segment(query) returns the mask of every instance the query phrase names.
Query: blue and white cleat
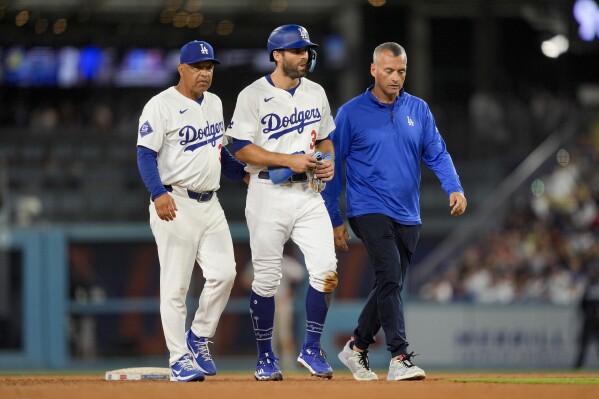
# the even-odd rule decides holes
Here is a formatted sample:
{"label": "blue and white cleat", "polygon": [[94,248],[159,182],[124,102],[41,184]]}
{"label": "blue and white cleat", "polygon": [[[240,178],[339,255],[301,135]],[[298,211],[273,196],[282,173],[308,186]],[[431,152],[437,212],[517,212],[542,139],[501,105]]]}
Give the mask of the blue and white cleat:
{"label": "blue and white cleat", "polygon": [[326,353],[322,349],[319,343],[317,343],[310,347],[303,348],[298,356],[297,361],[300,366],[305,367],[310,371],[312,375],[323,378],[330,379],[333,377],[333,371],[326,359]]}
{"label": "blue and white cleat", "polygon": [[204,375],[202,371],[198,368],[195,362],[189,354],[184,354],[178,361],[174,363],[171,367],[170,381],[177,382],[204,381]]}
{"label": "blue and white cleat", "polygon": [[217,373],[216,367],[209,350],[208,343],[212,342],[203,337],[201,338],[198,337],[189,329],[186,334],[186,339],[187,345],[200,370],[207,376],[213,376]]}
{"label": "blue and white cleat", "polygon": [[278,366],[278,358],[275,357],[273,352],[267,352],[259,355],[257,362],[255,374],[254,376],[256,380],[261,381],[279,381],[283,380],[282,374]]}

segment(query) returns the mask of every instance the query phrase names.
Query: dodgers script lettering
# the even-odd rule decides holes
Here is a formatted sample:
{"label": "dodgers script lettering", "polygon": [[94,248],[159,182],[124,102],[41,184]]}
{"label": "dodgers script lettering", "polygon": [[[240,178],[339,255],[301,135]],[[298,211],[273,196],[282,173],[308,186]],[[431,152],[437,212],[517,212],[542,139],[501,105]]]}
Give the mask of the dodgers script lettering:
{"label": "dodgers script lettering", "polygon": [[183,138],[179,143],[182,147],[188,145],[185,149],[185,151],[192,151],[209,143],[213,147],[215,147],[217,140],[223,137],[224,129],[224,124],[222,121],[214,124],[207,122],[204,128],[199,128],[197,129],[189,125],[183,127],[179,132],[179,136]]}
{"label": "dodgers script lettering", "polygon": [[321,121],[321,115],[319,109],[317,108],[299,111],[294,107],[294,112],[290,115],[281,116],[274,113],[266,114],[261,120],[261,122],[264,127],[262,131],[265,134],[270,134],[268,139],[277,139],[282,136],[291,132],[296,131],[300,134],[304,131],[305,127]]}

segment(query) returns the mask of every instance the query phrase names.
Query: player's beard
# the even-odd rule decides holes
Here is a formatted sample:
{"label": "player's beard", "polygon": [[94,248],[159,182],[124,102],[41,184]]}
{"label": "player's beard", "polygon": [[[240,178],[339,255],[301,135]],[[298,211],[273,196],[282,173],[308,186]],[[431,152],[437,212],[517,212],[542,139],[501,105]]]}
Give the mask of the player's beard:
{"label": "player's beard", "polygon": [[306,66],[303,71],[299,71],[299,62],[298,64],[294,66],[287,62],[285,58],[283,58],[282,67],[283,71],[285,75],[292,79],[297,79],[306,76],[307,68]]}

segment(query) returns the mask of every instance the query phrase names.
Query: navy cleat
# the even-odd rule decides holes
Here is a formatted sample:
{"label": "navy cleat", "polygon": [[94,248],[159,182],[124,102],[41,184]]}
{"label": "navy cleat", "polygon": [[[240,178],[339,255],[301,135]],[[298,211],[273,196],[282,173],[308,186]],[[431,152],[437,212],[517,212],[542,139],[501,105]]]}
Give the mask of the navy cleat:
{"label": "navy cleat", "polygon": [[205,338],[199,338],[189,329],[186,334],[186,339],[187,345],[200,370],[206,375],[211,376],[216,375],[216,367],[209,351],[208,344],[210,341]]}
{"label": "navy cleat", "polygon": [[200,371],[195,362],[189,354],[185,354],[176,362],[169,368],[171,368],[170,381],[177,382],[204,381],[204,375],[201,370]]}
{"label": "navy cleat", "polygon": [[312,375],[323,378],[331,379],[333,376],[333,371],[326,359],[326,354],[321,347],[319,342],[309,347],[303,348],[298,356],[297,361],[300,366],[305,367],[310,371]]}
{"label": "navy cleat", "polygon": [[267,352],[259,355],[257,362],[255,374],[254,376],[256,380],[261,381],[279,381],[283,380],[282,374],[278,366],[278,361],[279,359],[275,357],[273,352]]}

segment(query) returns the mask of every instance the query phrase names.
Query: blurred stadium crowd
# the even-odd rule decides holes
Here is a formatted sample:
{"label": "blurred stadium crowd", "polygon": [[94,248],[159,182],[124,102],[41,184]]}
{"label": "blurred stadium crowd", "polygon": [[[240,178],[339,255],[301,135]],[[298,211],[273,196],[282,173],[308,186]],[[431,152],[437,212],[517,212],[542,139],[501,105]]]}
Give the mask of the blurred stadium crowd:
{"label": "blurred stadium crowd", "polygon": [[580,137],[565,150],[561,150],[552,169],[539,179],[534,181],[528,195],[514,197],[508,214],[504,219],[503,226],[465,249],[440,275],[421,287],[419,297],[424,300],[440,302],[460,301],[493,304],[544,302],[565,305],[579,303],[588,277],[599,270],[599,171],[597,167],[599,159],[599,119],[588,133]]}

